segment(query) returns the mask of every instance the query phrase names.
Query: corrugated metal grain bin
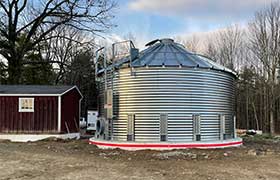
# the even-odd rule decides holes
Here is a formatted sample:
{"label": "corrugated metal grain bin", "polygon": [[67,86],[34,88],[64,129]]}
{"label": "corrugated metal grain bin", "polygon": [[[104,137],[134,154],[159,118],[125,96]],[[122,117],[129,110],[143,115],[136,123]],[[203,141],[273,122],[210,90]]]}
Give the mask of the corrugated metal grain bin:
{"label": "corrugated metal grain bin", "polygon": [[44,86],[22,85],[0,85],[0,134],[58,134],[77,133],[79,132],[80,102],[82,96],[76,86]]}
{"label": "corrugated metal grain bin", "polygon": [[188,52],[183,46],[175,42],[171,39],[162,39],[151,42],[148,48],[139,53],[134,49],[130,50],[132,55],[115,61],[107,68],[99,69],[97,74],[99,81],[99,107],[101,134],[97,134],[98,138],[102,137],[104,139],[115,141],[150,142],[187,142],[220,141],[235,138],[235,84],[236,74],[231,70],[217,64],[205,57]]}

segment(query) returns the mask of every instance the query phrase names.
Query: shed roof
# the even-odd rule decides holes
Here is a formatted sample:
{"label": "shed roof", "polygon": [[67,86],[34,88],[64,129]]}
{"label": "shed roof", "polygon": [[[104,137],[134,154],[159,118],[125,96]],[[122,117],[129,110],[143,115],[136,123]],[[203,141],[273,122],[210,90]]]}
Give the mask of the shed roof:
{"label": "shed roof", "polygon": [[[0,85],[0,94],[3,95],[13,94],[16,95],[26,95],[30,94],[37,95],[51,95],[49,96],[61,95],[67,92],[72,89],[77,88],[78,92],[79,91],[77,87],[75,86],[60,86],[42,85]],[[79,93],[81,94],[80,91]]]}

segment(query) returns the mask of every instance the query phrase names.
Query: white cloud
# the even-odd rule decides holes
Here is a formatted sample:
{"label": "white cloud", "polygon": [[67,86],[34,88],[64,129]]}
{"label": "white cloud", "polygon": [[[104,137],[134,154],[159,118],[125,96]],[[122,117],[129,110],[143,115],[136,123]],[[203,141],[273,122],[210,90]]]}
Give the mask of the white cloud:
{"label": "white cloud", "polygon": [[198,20],[199,19],[216,20],[228,18],[233,19],[239,19],[244,17],[265,6],[270,4],[272,2],[280,2],[279,0],[163,0],[136,0],[129,3],[128,6],[131,10],[142,11],[159,14],[161,15],[176,16],[184,17],[188,19],[194,19]]}
{"label": "white cloud", "polygon": [[120,42],[128,40],[134,40],[137,42],[133,42],[136,47],[136,48],[143,49],[145,48],[145,44],[151,39],[149,39],[145,36],[140,34],[133,34],[134,37],[135,35],[135,39],[129,39],[129,37],[125,37],[122,35],[120,35],[113,33],[109,34],[107,34],[105,38],[96,38],[96,43],[100,45],[100,47],[106,46],[104,47],[111,47],[113,43]]}

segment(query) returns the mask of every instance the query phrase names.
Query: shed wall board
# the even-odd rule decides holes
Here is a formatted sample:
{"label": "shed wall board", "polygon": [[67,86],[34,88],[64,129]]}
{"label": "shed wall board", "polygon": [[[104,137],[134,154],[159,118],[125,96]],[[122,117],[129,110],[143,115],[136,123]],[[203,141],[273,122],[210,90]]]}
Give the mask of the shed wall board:
{"label": "shed wall board", "polygon": [[19,98],[27,96],[0,96],[0,133],[36,133],[40,132],[57,133],[58,111],[58,102],[57,97],[45,96],[44,97],[38,96],[34,97],[34,112],[19,112],[18,105],[19,107]]}
{"label": "shed wall board", "polygon": [[61,105],[62,103],[61,110],[61,133],[68,133],[79,132],[79,117],[80,119],[79,110],[79,106],[80,108],[79,102],[81,98],[81,96],[77,90],[73,89],[72,90],[68,92],[61,96]]}

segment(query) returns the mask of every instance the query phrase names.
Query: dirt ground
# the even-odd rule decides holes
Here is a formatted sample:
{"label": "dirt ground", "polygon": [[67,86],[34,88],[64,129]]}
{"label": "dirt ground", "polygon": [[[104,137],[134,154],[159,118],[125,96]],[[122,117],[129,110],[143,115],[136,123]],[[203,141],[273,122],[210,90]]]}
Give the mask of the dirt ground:
{"label": "dirt ground", "polygon": [[244,145],[239,148],[234,148],[211,150],[200,150],[196,149],[186,150],[160,151],[142,151],[128,152],[120,150],[101,150],[92,145],[88,145],[87,140],[65,141],[43,141],[32,143],[22,143],[0,142],[0,179],[43,179],[41,180],[50,179],[107,179],[111,180],[120,179],[125,179],[129,180],[138,179],[176,179],[191,179],[195,180],[199,179],[208,180],[216,179],[223,180],[236,180],[240,179],[249,180],[263,179],[276,180],[280,179],[280,140],[254,140],[247,138]]}

